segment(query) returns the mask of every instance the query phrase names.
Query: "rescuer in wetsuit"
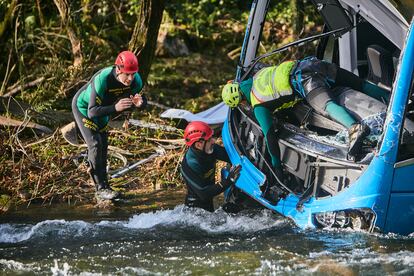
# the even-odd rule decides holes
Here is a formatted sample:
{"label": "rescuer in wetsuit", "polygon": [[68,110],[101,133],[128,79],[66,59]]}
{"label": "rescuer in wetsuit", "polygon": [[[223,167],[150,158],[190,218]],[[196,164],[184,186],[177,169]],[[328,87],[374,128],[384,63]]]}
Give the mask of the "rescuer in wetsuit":
{"label": "rescuer in wetsuit", "polygon": [[301,60],[284,62],[276,66],[264,67],[252,77],[240,83],[228,83],[223,87],[222,96],[224,102],[232,108],[237,107],[242,99],[246,99],[251,106],[265,136],[267,148],[272,160],[273,169],[279,180],[283,181],[283,175],[281,166],[280,153],[276,131],[273,121],[272,113],[281,110],[292,107],[299,101],[303,99],[318,112],[331,118],[348,128],[349,138],[349,155],[354,156],[361,148],[363,139],[369,134],[368,126],[361,124],[343,107],[339,105],[333,100],[332,87],[339,86],[346,86],[373,96],[381,97],[388,101],[389,94],[384,90],[331,63],[320,60],[314,57]]}
{"label": "rescuer in wetsuit", "polygon": [[185,205],[191,207],[197,207],[212,212],[214,212],[213,197],[221,193],[236,182],[240,174],[241,166],[235,166],[231,168],[228,177],[215,184],[216,161],[221,160],[226,162],[230,162],[228,155],[224,148],[216,144],[213,135],[213,131],[206,123],[199,121],[194,121],[188,124],[184,132],[185,143],[189,148],[184,157],[181,166],[181,174],[187,186],[187,193],[185,201]]}
{"label": "rescuer in wetsuit", "polygon": [[77,92],[72,101],[72,111],[77,125],[88,147],[88,156],[89,170],[97,191],[96,196],[105,199],[113,199],[120,194],[111,189],[108,182],[107,171],[108,125],[110,115],[127,110],[132,107],[144,107],[146,103],[145,96],[137,94],[143,89],[143,83],[138,71],[138,61],[134,53],[127,51],[123,51],[116,58],[115,65],[104,68],[99,71]]}

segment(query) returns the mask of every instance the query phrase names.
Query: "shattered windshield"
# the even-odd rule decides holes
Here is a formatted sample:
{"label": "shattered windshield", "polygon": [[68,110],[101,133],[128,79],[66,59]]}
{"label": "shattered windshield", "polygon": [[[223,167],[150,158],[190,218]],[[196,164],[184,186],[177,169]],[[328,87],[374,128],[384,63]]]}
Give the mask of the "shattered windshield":
{"label": "shattered windshield", "polygon": [[[369,116],[362,119],[362,122],[367,125],[370,129],[370,133],[367,138],[364,142],[364,146],[369,147],[375,147],[379,140],[382,134],[385,121],[386,117],[386,111],[382,111]],[[334,135],[321,136],[319,135],[308,135],[315,140],[332,145],[337,146],[345,146],[349,143],[349,139],[347,130],[343,130]],[[370,154],[371,155],[367,156],[362,160],[360,160],[361,163],[365,163],[370,161],[374,155]],[[311,146],[307,145],[301,145],[311,151],[315,151]],[[319,147],[318,151],[320,152],[323,150]],[[315,143],[316,147],[321,145]],[[404,135],[408,135],[405,130]]]}
{"label": "shattered windshield", "polygon": [[414,15],[414,1],[412,0],[390,0],[391,4],[393,4],[396,9],[402,14],[407,21],[409,23],[410,23],[412,18]]}

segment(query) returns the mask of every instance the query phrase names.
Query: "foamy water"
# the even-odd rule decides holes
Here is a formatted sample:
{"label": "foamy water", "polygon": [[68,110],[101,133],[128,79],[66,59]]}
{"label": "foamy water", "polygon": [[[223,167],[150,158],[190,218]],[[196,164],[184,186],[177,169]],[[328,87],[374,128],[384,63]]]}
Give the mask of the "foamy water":
{"label": "foamy water", "polygon": [[299,230],[287,220],[266,210],[230,215],[219,210],[213,213],[178,206],[174,209],[138,214],[124,220],[85,221],[81,220],[46,220],[32,224],[18,224],[12,223],[0,224],[0,274],[13,274],[22,273],[56,275],[169,275],[206,274],[265,275],[292,274],[308,275],[318,273],[330,275],[341,272],[361,274],[414,274],[414,236],[383,235],[346,231],[321,231]]}
{"label": "foamy water", "polygon": [[75,238],[88,237],[92,238],[105,230],[112,229],[124,230],[128,228],[139,230],[140,229],[150,229],[159,226],[176,229],[180,227],[184,229],[190,227],[212,233],[252,233],[273,227],[287,222],[281,218],[274,220],[274,214],[267,210],[263,210],[253,216],[243,215],[230,215],[220,210],[212,213],[199,209],[189,209],[180,204],[174,210],[164,210],[136,215],[132,217],[127,221],[110,221],[104,220],[99,222],[93,223],[77,220],[73,221],[59,220],[45,220],[34,225],[18,224],[0,224],[0,243],[20,243],[32,239],[45,237],[51,235],[57,238]]}

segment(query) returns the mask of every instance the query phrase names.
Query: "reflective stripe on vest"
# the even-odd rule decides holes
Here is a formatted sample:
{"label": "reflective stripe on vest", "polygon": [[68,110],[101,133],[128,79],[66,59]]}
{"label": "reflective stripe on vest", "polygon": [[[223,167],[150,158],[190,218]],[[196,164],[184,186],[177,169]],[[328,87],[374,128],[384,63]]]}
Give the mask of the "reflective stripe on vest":
{"label": "reflective stripe on vest", "polygon": [[262,69],[254,75],[253,80],[253,86],[251,92],[251,103],[253,107],[258,104],[271,101],[280,98],[281,96],[285,96],[292,95],[293,91],[290,84],[290,73],[295,64],[295,61],[287,61],[277,66],[267,67]]}

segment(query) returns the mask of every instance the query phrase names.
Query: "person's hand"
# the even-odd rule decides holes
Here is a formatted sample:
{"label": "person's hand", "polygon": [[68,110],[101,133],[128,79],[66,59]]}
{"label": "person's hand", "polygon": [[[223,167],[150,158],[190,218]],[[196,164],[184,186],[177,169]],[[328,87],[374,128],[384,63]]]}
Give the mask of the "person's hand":
{"label": "person's hand", "polygon": [[240,164],[236,166],[232,166],[226,179],[222,179],[221,185],[224,189],[225,190],[232,185],[234,185],[238,178],[239,178],[241,169],[241,165]]}
{"label": "person's hand", "polygon": [[140,107],[143,103],[143,99],[141,95],[137,94],[136,93],[133,97],[131,94],[130,98],[132,102],[136,107]]}
{"label": "person's hand", "polygon": [[241,165],[239,164],[236,166],[232,166],[231,168],[228,176],[227,179],[234,184],[237,180],[239,178],[241,169]]}
{"label": "person's hand", "polygon": [[119,112],[123,111],[131,107],[133,104],[132,100],[129,98],[121,98],[115,105],[115,109],[118,113]]}

